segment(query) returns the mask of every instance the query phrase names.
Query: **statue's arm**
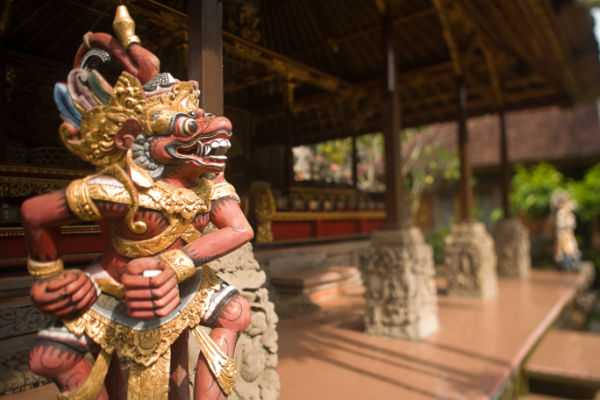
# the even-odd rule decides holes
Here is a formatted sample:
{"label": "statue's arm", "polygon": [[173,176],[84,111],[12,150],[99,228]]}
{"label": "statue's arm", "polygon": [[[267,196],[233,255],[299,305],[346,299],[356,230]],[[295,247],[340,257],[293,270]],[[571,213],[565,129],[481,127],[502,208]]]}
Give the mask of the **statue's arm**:
{"label": "statue's arm", "polygon": [[184,247],[183,251],[193,260],[196,265],[200,265],[216,259],[238,248],[252,239],[254,234],[252,228],[243,213],[236,198],[227,196],[213,201],[211,207],[210,216],[210,220],[219,230],[208,233]]}
{"label": "statue's arm", "polygon": [[[71,183],[69,188],[30,198],[23,203],[21,210],[23,224],[28,251],[28,269],[31,275],[36,279],[32,285],[30,295],[35,305],[42,311],[55,317],[66,317],[82,312],[91,306],[97,297],[96,288],[87,275],[76,269],[63,271],[63,264],[60,255],[60,230],[61,226],[81,221],[80,210],[73,209],[74,200],[69,201],[68,196],[74,197]],[[102,219],[103,213],[114,214],[124,214],[127,210],[106,202],[94,203],[92,199],[87,198],[98,213],[96,219]],[[84,207],[85,199],[79,200],[79,206]]]}

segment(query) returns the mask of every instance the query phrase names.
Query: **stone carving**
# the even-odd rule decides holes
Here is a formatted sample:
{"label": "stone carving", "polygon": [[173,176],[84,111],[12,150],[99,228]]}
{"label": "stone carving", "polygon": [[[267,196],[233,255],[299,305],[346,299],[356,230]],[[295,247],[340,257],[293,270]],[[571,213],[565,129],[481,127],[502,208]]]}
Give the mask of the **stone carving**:
{"label": "stone carving", "polygon": [[577,207],[577,203],[570,196],[566,191],[559,189],[552,194],[551,203],[552,209],[554,213],[555,239],[555,249],[554,258],[559,269],[576,271],[580,269],[580,264],[581,256],[574,233],[576,222],[574,211]]}
{"label": "stone carving", "polygon": [[[250,325],[239,338],[234,358],[238,367],[237,383],[229,399],[248,400],[252,399],[273,400],[277,398],[279,393],[279,378],[276,371],[278,360],[278,335],[276,329],[278,318],[273,304],[269,299],[269,291],[264,287],[266,276],[253,256],[251,244],[246,244],[239,249],[217,260],[210,263],[210,267],[224,279],[236,287],[250,304],[253,311]],[[190,341],[191,356],[189,360],[195,360],[198,349],[194,341]]]}
{"label": "stone carving", "polygon": [[28,351],[21,351],[7,356],[0,357],[0,396],[22,391],[44,384],[48,384],[48,380],[35,374],[29,369],[28,362]]}
{"label": "stone carving", "polygon": [[31,305],[22,306],[0,310],[0,338],[4,338],[17,336],[29,333],[36,332],[44,327],[47,323],[49,318],[35,307]]}
{"label": "stone carving", "polygon": [[272,222],[273,217],[276,211],[274,197],[267,183],[263,182],[254,182],[250,188],[250,201],[252,204],[253,213],[256,221],[256,228],[255,237],[256,243],[269,243],[273,241]]}
{"label": "stone carving", "polygon": [[450,234],[445,238],[445,266],[447,271],[448,291],[449,295],[470,297],[489,298],[497,295],[496,258],[493,239],[486,230],[484,224],[480,222],[465,222],[452,225]]}
{"label": "stone carving", "polygon": [[360,257],[361,276],[366,289],[366,306],[365,321],[366,333],[370,334],[390,336],[403,339],[417,340],[438,329],[436,285],[434,279],[434,270],[432,249],[423,239],[421,231],[415,227],[394,230],[380,230],[373,233],[370,245]]}
{"label": "stone carving", "polygon": [[531,267],[530,245],[529,232],[522,222],[516,218],[510,218],[499,221],[496,226],[494,232],[494,239],[497,258],[497,268],[499,276],[509,277],[524,278],[529,274]]}

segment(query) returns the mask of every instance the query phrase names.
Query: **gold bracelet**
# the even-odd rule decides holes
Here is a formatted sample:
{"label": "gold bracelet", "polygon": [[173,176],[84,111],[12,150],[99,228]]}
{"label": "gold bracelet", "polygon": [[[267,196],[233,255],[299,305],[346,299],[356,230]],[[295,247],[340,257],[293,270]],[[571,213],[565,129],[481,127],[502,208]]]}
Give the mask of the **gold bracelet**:
{"label": "gold bracelet", "polygon": [[51,277],[59,274],[63,271],[64,267],[62,259],[59,259],[51,261],[37,261],[32,259],[28,256],[27,263],[27,267],[29,274],[35,278],[39,279],[43,279]]}
{"label": "gold bracelet", "polygon": [[176,249],[167,251],[159,255],[159,259],[171,267],[174,271],[176,275],[178,283],[182,282],[195,274],[195,265],[192,259],[180,249]]}

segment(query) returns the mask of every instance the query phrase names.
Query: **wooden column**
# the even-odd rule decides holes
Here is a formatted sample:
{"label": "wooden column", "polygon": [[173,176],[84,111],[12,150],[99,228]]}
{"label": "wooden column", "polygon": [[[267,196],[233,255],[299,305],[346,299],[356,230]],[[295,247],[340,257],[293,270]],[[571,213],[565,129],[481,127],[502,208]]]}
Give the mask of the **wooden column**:
{"label": "wooden column", "polygon": [[508,159],[508,141],[507,137],[505,115],[504,110],[500,110],[498,113],[499,118],[500,136],[500,156],[501,166],[500,164],[501,172],[501,188],[502,206],[504,218],[510,218],[511,216],[509,201],[510,173],[510,165]]}
{"label": "wooden column", "polygon": [[385,11],[383,23],[384,57],[385,70],[382,105],[382,124],[384,139],[385,176],[386,190],[386,206],[387,216],[385,226],[389,228],[396,228],[401,226],[405,220],[404,215],[405,211],[404,192],[401,173],[401,160],[402,150],[400,133],[401,129],[400,100],[396,80],[396,65],[393,29],[393,20],[388,5]]}
{"label": "wooden column", "polygon": [[223,91],[223,67],[222,44],[222,2],[218,0],[196,0],[189,2],[188,21],[189,63],[188,78],[199,82],[201,92],[200,97],[200,105],[205,111],[218,115],[223,115],[224,108]]}
{"label": "wooden column", "polygon": [[459,108],[458,123],[458,141],[460,164],[460,218],[462,222],[470,221],[472,216],[472,203],[471,174],[472,176],[469,149],[469,140],[467,126],[467,93],[466,86],[462,77],[458,77],[458,104]]}
{"label": "wooden column", "polygon": [[[6,31],[12,0],[7,0],[0,10],[1,11],[0,18],[0,121],[6,121],[8,117],[8,105],[6,97],[6,70],[5,41]],[[4,144],[0,150],[0,162],[5,162],[7,157],[6,150],[7,136],[6,123],[2,123],[0,126],[0,143]]]}
{"label": "wooden column", "polygon": [[283,99],[285,108],[286,129],[285,136],[284,172],[284,186],[285,190],[289,190],[293,184],[294,180],[293,163],[293,153],[292,149],[293,143],[294,121],[293,107],[294,103],[294,89],[295,85],[291,80],[287,80],[285,84],[284,97]]}

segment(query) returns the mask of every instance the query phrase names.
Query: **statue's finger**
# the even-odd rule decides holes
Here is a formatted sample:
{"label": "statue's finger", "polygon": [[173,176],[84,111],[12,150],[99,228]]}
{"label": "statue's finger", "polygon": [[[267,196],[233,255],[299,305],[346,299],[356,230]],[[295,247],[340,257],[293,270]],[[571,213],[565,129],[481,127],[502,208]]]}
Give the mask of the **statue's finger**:
{"label": "statue's finger", "polygon": [[92,305],[96,298],[96,295],[93,291],[88,293],[85,297],[76,303],[72,301],[70,305],[52,313],[56,317],[62,317],[70,315],[76,313],[84,311]]}
{"label": "statue's finger", "polygon": [[178,297],[179,293],[178,290],[175,289],[170,291],[164,296],[151,300],[131,300],[126,302],[129,309],[145,310],[152,309],[157,309],[162,308],[169,304],[173,299],[173,298]]}
{"label": "statue's finger", "polygon": [[150,278],[139,275],[133,275],[126,273],[121,278],[121,282],[128,288],[150,288]]}
{"label": "statue's finger", "polygon": [[90,291],[95,293],[95,288],[91,281],[87,280],[77,291],[73,293],[71,297],[72,297],[74,303],[78,302],[87,295],[88,295]]}
{"label": "statue's finger", "polygon": [[139,319],[151,319],[156,318],[156,316],[153,310],[143,310],[145,311],[130,310],[129,313],[131,317]]}
{"label": "statue's finger", "polygon": [[166,306],[162,308],[155,311],[155,314],[159,317],[164,317],[166,316],[174,310],[179,303],[181,299],[177,296]]}
{"label": "statue's finger", "polygon": [[47,284],[47,291],[54,291],[63,287],[76,280],[78,276],[78,274],[72,271],[65,271],[59,275],[49,280]]}
{"label": "statue's finger", "polygon": [[160,263],[157,259],[153,258],[142,258],[140,259],[132,260],[128,265],[126,269],[126,274],[131,275],[143,275],[144,271],[151,270],[161,270],[164,268],[160,268]]}
{"label": "statue's finger", "polygon": [[176,280],[170,280],[172,281],[167,281],[164,285],[158,288],[131,289],[125,290],[125,298],[128,300],[151,300],[160,298],[166,295],[170,291],[177,286]]}

